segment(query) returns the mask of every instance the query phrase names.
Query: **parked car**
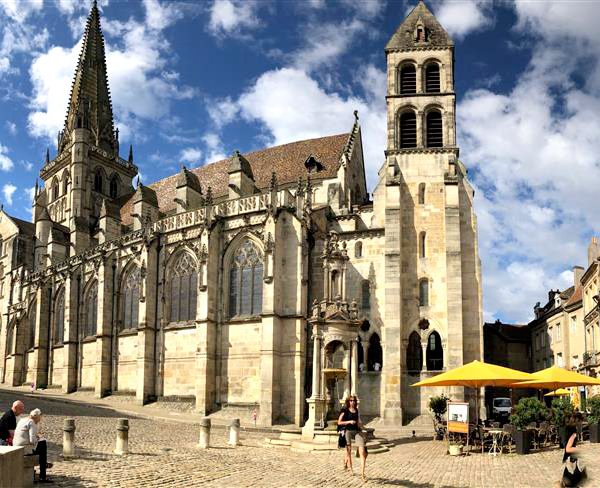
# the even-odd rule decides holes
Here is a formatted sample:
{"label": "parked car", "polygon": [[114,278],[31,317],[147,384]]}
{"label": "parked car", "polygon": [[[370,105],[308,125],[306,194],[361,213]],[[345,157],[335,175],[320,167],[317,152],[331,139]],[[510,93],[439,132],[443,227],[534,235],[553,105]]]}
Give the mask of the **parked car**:
{"label": "parked car", "polygon": [[493,398],[492,405],[492,418],[499,420],[503,420],[507,421],[512,409],[512,403],[510,398],[503,397]]}

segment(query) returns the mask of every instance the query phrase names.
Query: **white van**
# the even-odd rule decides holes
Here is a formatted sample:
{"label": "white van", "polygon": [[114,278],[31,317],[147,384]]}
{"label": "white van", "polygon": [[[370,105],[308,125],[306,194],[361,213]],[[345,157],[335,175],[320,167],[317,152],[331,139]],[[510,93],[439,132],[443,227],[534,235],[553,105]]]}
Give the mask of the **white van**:
{"label": "white van", "polygon": [[493,398],[492,407],[492,418],[504,417],[506,418],[510,415],[512,407],[512,403],[510,398],[503,397]]}

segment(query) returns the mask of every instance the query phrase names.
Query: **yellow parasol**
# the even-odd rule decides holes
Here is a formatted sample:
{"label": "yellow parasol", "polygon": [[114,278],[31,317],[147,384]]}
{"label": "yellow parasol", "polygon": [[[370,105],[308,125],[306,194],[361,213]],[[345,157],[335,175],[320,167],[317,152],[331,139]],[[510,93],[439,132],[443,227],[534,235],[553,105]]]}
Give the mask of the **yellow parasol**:
{"label": "yellow parasol", "polygon": [[531,374],[532,379],[515,383],[511,386],[514,388],[527,388],[548,389],[555,390],[559,388],[563,388],[572,386],[589,385],[600,385],[600,379],[584,375],[555,366],[552,366],[543,370]]}
{"label": "yellow parasol", "polygon": [[570,391],[564,388],[560,388],[543,395],[546,396],[568,396],[572,393]]}

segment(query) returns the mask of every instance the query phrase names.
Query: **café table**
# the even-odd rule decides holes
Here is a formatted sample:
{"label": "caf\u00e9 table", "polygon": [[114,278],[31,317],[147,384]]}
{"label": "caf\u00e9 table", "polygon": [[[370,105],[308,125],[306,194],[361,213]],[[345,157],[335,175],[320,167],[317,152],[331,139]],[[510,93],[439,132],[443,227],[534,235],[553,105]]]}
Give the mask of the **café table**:
{"label": "caf\u00e9 table", "polygon": [[504,430],[500,428],[485,428],[485,431],[492,435],[492,444],[489,451],[489,454],[495,456],[502,453],[502,446],[499,440],[503,434]]}

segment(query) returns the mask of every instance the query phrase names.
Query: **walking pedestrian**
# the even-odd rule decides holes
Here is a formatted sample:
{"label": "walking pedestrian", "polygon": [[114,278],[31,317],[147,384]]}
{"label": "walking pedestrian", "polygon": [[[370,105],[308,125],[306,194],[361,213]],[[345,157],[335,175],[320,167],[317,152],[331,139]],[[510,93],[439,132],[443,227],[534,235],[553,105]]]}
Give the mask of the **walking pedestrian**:
{"label": "walking pedestrian", "polygon": [[344,407],[341,411],[338,420],[338,427],[345,431],[346,447],[345,445],[344,466],[345,471],[349,469],[351,474],[353,474],[352,455],[352,449],[354,445],[357,447],[361,462],[361,478],[365,480],[365,473],[367,453],[365,437],[362,432],[363,425],[360,416],[358,408],[358,398],[354,395],[349,396],[351,397],[346,398]]}

